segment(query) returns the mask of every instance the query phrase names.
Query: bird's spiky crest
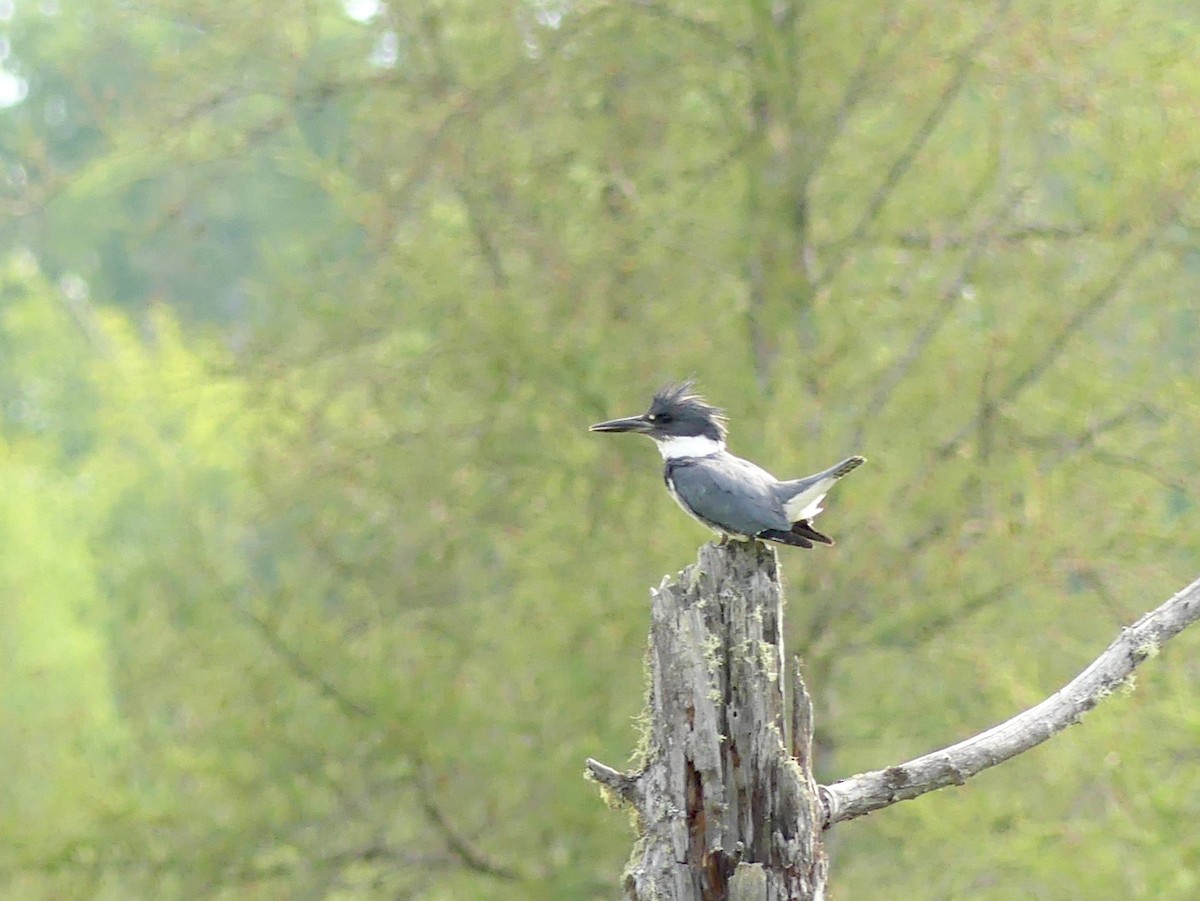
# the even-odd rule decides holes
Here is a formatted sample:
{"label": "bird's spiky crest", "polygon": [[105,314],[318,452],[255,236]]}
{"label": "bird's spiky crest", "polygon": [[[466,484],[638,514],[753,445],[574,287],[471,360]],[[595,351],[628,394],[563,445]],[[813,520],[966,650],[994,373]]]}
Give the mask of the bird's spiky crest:
{"label": "bird's spiky crest", "polygon": [[690,416],[705,418],[712,422],[719,434],[720,440],[724,441],[727,436],[727,419],[722,409],[710,404],[700,395],[695,393],[696,381],[694,376],[681,381],[664,385],[655,394],[650,407],[650,413],[669,412],[678,418]]}

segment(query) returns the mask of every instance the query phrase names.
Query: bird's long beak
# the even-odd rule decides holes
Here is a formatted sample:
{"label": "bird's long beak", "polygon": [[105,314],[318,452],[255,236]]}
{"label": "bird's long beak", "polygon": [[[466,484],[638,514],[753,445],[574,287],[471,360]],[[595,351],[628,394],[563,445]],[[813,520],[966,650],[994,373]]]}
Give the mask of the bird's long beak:
{"label": "bird's long beak", "polygon": [[593,432],[648,432],[652,426],[644,414],[639,416],[611,420],[592,425],[589,430]]}

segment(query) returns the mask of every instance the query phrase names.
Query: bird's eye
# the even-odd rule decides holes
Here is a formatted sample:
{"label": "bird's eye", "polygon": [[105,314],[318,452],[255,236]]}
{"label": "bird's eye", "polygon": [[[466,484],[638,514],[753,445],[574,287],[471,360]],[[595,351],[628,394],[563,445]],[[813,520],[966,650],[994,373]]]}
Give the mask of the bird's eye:
{"label": "bird's eye", "polygon": [[663,413],[661,414],[657,414],[654,418],[657,422],[664,423],[669,423],[672,419],[670,415],[671,414]]}

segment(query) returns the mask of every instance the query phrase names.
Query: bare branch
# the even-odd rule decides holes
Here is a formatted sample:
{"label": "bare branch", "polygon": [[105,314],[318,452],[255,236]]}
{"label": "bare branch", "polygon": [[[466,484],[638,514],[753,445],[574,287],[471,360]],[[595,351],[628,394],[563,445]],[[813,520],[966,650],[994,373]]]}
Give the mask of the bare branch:
{"label": "bare branch", "polygon": [[699,18],[689,16],[664,4],[650,0],[639,0],[630,7],[687,32],[693,33],[707,41],[716,48],[728,54],[728,59],[742,61],[751,55],[749,48],[741,43],[730,40],[718,27]]}
{"label": "bare branch", "polygon": [[629,774],[618,771],[592,758],[588,758],[585,762],[587,776],[616,794],[621,800],[632,803],[638,796],[638,774]]}
{"label": "bare branch", "polygon": [[419,803],[435,830],[440,836],[450,852],[465,868],[483,874],[506,880],[513,880],[519,878],[518,873],[508,867],[491,861],[471,845],[467,839],[460,835],[434,798],[432,789],[423,775],[419,775],[414,781]]}
{"label": "bare branch", "polygon": [[[443,854],[432,854],[394,848],[381,843],[372,843],[363,846],[339,851],[320,857],[281,861],[265,865],[256,865],[250,860],[231,867],[221,881],[224,885],[290,877],[295,871],[313,871],[336,870],[365,863],[378,863],[387,865],[420,868],[453,866],[457,862]],[[140,861],[130,861],[127,865],[133,867]]]}
{"label": "bare branch", "polygon": [[239,614],[257,630],[266,645],[302,681],[314,688],[320,695],[330,701],[348,717],[370,719],[375,715],[371,710],[349,697],[321,673],[308,664],[303,657],[287,644],[272,625],[253,612],[240,605],[235,608]]}
{"label": "bare branch", "polygon": [[[430,768],[421,754],[411,753],[414,772],[411,782],[416,792],[418,803],[428,819],[433,831],[440,837],[450,856],[466,869],[501,879],[510,880],[520,878],[514,870],[490,860],[457,831],[435,797],[427,774]],[[269,623],[249,610],[239,606],[237,611],[255,627],[269,648],[301,679],[312,686],[323,696],[332,702],[348,716],[369,719],[375,718],[375,712],[347,696],[322,674],[307,663],[302,656],[289,646]]]}
{"label": "bare branch", "polygon": [[875,419],[888,402],[905,375],[920,356],[962,298],[966,284],[980,258],[998,229],[1011,215],[1026,193],[1026,187],[1022,185],[1014,189],[992,217],[978,229],[955,275],[943,288],[939,301],[926,321],[913,337],[907,349],[892,365],[877,384],[863,410],[856,431],[856,444],[862,440],[867,423]]}
{"label": "bare branch", "polygon": [[1094,460],[1103,465],[1138,473],[1157,482],[1165,488],[1185,494],[1192,489],[1184,479],[1153,465],[1147,461],[1128,454],[1122,454],[1097,448],[1091,455]]}
{"label": "bare branch", "polygon": [[479,246],[481,254],[489,269],[494,287],[499,290],[507,289],[509,282],[499,251],[486,222],[478,199],[464,182],[456,182],[454,186],[466,212],[473,233]]}
{"label": "bare branch", "polygon": [[[894,52],[884,59],[880,53],[884,38],[894,33],[899,15],[899,0],[891,0],[878,26],[861,53],[859,64],[851,78],[836,112],[832,116],[827,132],[821,137],[813,153],[809,169],[810,173],[816,173],[824,163],[831,149],[835,145],[851,115],[865,96],[883,67],[890,62]],[[896,47],[903,46],[913,29],[907,29],[895,43]]]}
{"label": "bare branch", "polygon": [[1046,435],[1036,435],[1022,431],[1020,423],[1006,419],[1005,425],[1022,441],[1031,446],[1053,452],[1052,464],[1059,462],[1075,454],[1094,448],[1103,436],[1120,428],[1131,422],[1142,424],[1154,424],[1163,422],[1167,418],[1164,411],[1142,400],[1135,400],[1117,412],[1090,426],[1080,433],[1073,435],[1054,434]]}
{"label": "bare branch", "polygon": [[[1073,337],[1117,296],[1138,266],[1156,250],[1165,237],[1171,225],[1178,221],[1179,211],[1190,197],[1192,189],[1200,177],[1200,169],[1192,173],[1185,186],[1178,194],[1176,203],[1167,205],[1166,211],[1156,224],[1118,264],[1105,284],[1074,312],[1059,330],[1041,356],[1010,380],[1006,386],[993,398],[991,405],[995,408],[1003,407],[1041,377],[1058,358]],[[973,431],[978,421],[974,416],[971,422],[965,425],[951,438],[938,447],[937,454],[942,458],[951,455]]]}
{"label": "bare branch", "polygon": [[826,827],[953,784],[961,784],[978,773],[1027,751],[1073,724],[1126,681],[1141,663],[1156,654],[1164,643],[1200,618],[1200,579],[1196,580],[1162,605],[1122,631],[1109,648],[1072,681],[1046,700],[1005,722],[955,745],[886,769],[859,774],[820,789],[825,809]]}
{"label": "bare branch", "polygon": [[971,41],[958,56],[953,73],[933,107],[894,161],[885,178],[869,200],[856,226],[842,243],[842,251],[820,277],[819,286],[827,285],[834,279],[851,257],[854,247],[861,242],[867,231],[944,117],[966,83],[968,75],[978,56],[995,33],[1001,20],[1011,4],[1011,0],[998,0],[988,19]]}
{"label": "bare branch", "polygon": [[[1108,238],[1125,236],[1133,229],[1130,223],[1098,224],[1079,222],[1070,224],[1027,223],[989,236],[989,240],[999,244],[1010,245],[1030,241],[1069,241],[1081,238],[1098,236]],[[961,234],[950,234],[928,231],[906,231],[889,238],[882,238],[881,243],[914,249],[953,249],[974,241],[976,236]]]}
{"label": "bare branch", "polygon": [[[866,635],[861,642],[862,647],[912,649],[923,645],[946,630],[994,604],[1004,601],[1018,584],[1014,581],[1006,581],[969,597],[952,610],[946,610],[931,616],[920,618],[908,618],[884,623],[871,634]],[[856,650],[860,643],[856,642],[853,646],[843,649],[843,653]]]}

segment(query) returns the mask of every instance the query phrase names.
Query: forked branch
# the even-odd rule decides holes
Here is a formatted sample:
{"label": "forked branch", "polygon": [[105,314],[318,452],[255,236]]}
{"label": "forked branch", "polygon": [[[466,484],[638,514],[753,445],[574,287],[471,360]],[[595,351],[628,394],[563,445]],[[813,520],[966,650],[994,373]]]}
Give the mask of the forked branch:
{"label": "forked branch", "polygon": [[827,827],[952,784],[961,784],[978,773],[1027,751],[1073,724],[1121,685],[1143,661],[1156,654],[1163,644],[1200,618],[1200,578],[1123,631],[1102,655],[1063,688],[1039,704],[982,733],[952,746],[886,769],[859,774],[820,789]]}

